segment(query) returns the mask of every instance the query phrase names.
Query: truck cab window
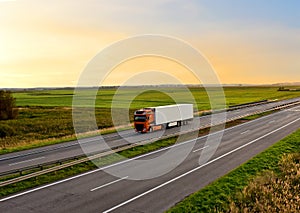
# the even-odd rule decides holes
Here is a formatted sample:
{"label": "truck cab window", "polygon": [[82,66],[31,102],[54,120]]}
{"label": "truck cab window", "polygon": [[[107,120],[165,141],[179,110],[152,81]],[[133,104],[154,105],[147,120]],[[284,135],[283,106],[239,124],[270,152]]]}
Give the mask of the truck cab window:
{"label": "truck cab window", "polygon": [[136,116],[135,119],[135,121],[141,121],[142,122],[146,121],[146,117],[144,116]]}

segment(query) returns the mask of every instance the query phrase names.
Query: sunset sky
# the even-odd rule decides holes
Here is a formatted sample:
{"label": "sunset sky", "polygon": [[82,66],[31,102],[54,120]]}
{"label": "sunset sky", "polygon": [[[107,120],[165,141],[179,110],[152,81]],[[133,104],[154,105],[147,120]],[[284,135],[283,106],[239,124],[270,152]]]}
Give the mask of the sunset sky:
{"label": "sunset sky", "polygon": [[[0,0],[0,88],[31,87],[54,87],[75,86],[80,74],[91,59],[105,47],[114,42],[133,36],[144,34],[157,34],[175,37],[185,41],[198,50],[207,58],[214,68],[221,82],[225,84],[237,83],[248,84],[257,84],[300,81],[300,0],[192,0],[188,1],[180,0],[154,0],[150,1],[138,0],[30,0]],[[106,81],[106,85],[118,85],[124,80],[118,69],[132,74],[136,70],[163,69],[174,74],[184,83],[195,83],[190,75],[180,75],[182,67],[165,60],[152,58],[144,58],[130,61],[119,66]],[[160,83],[169,83],[167,79],[160,79]],[[158,63],[162,66],[151,66]]]}

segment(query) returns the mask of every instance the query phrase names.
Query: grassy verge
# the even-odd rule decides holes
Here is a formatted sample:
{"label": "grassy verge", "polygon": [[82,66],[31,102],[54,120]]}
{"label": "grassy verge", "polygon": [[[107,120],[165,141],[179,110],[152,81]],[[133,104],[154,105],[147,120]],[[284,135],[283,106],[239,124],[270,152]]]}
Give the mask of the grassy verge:
{"label": "grassy verge", "polygon": [[296,153],[300,152],[300,128],[297,131],[284,139],[278,142],[260,154],[250,160],[236,169],[197,192],[188,197],[167,212],[225,212],[229,211],[230,201],[235,198],[252,179],[266,170],[271,170],[279,173],[278,163],[286,153]]}
{"label": "grassy verge", "polygon": [[[59,143],[76,139],[72,119],[72,109],[68,108],[50,107],[25,107],[20,109],[18,118],[14,120],[0,120],[0,128],[3,134],[0,138],[0,154],[32,148]],[[95,115],[98,129],[101,131],[101,134],[107,133],[111,133],[113,124],[111,117],[111,109],[107,108],[95,109]],[[86,126],[84,131],[88,132],[84,135],[90,136],[90,132],[95,132],[93,127]],[[131,115],[130,120],[133,121],[133,110],[128,111]],[[83,120],[81,125],[85,125],[84,120]]]}
{"label": "grassy verge", "polygon": [[[77,137],[74,135],[65,136],[60,138],[53,138],[42,140],[36,140],[30,141],[21,145],[15,146],[10,147],[10,146],[0,149],[0,155],[14,152],[27,150],[46,146],[53,145],[66,142],[74,141],[78,139],[80,139],[92,137],[99,135],[104,135],[113,133],[117,132],[117,130],[113,128],[109,128],[101,130],[98,131],[85,133],[81,134]],[[118,131],[121,131],[131,129],[132,127],[123,127],[118,129]]]}
{"label": "grassy verge", "polygon": [[273,111],[269,111],[253,115],[244,117],[245,118],[241,118],[241,120],[249,121],[252,120],[265,116],[269,115],[278,111],[279,110],[275,110]]}

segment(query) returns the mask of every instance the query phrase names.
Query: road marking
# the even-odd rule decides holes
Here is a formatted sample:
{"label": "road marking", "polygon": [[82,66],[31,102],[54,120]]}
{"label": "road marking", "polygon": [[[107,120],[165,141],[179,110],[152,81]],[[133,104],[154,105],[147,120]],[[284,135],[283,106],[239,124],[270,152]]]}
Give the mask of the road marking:
{"label": "road marking", "polygon": [[275,120],[271,120],[273,121],[267,122],[270,124],[275,122]]}
{"label": "road marking", "polygon": [[299,112],[300,110],[298,109],[289,109],[285,111],[295,112]]}
{"label": "road marking", "polygon": [[111,182],[105,184],[98,187],[94,188],[90,190],[92,192],[96,190],[100,189],[113,184],[123,180],[129,177],[130,176],[126,176],[126,177],[121,178]]}
{"label": "road marking", "polygon": [[[168,149],[186,144],[194,141],[195,140],[204,139],[202,138],[208,137],[207,134],[206,136],[202,136],[198,138],[184,142],[168,147],[163,148],[149,153],[132,158],[113,164],[97,169],[84,173],[68,178],[52,183],[26,191],[1,199],[0,198],[0,202],[2,202],[8,200],[27,194],[43,189],[69,181],[75,179],[91,174],[104,170],[104,169],[112,167],[138,159],[153,154],[155,154]],[[227,128],[223,130],[221,130],[211,134],[209,135],[213,135],[218,134],[223,131],[228,131],[245,125],[249,124],[274,116],[274,114],[269,114],[269,115],[261,117],[257,119],[246,122],[239,125]],[[282,111],[277,113],[279,114],[283,113]]]}
{"label": "road marking", "polygon": [[210,146],[205,146],[203,147],[195,150],[192,152],[197,152],[202,150]]}
{"label": "road marking", "polygon": [[241,133],[240,134],[242,135],[247,133],[251,130],[247,130]]}
{"label": "road marking", "polygon": [[34,161],[46,158],[43,156],[44,157],[33,158],[35,159],[26,160],[14,163],[9,164],[9,166],[17,165],[20,164]]}
{"label": "road marking", "polygon": [[266,134],[243,145],[232,150],[212,160],[193,169],[170,180],[147,191],[117,205],[105,211],[102,212],[104,213],[108,213],[125,205],[133,201],[150,193],[167,185],[175,181],[192,173],[212,163],[229,155],[239,150],[256,142],[261,139],[266,137],[290,125],[300,120],[300,118],[297,119],[285,125]]}

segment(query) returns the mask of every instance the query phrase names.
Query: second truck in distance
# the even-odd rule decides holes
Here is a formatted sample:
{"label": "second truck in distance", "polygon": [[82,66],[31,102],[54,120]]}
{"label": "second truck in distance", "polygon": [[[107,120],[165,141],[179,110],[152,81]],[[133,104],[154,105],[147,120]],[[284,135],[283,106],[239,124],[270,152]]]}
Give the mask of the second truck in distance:
{"label": "second truck in distance", "polygon": [[193,119],[193,104],[176,104],[172,105],[153,107],[149,107],[145,108],[135,111],[134,116],[134,127],[136,131],[141,133],[152,132],[152,131],[170,127],[173,126],[180,126],[185,124],[189,121]]}

